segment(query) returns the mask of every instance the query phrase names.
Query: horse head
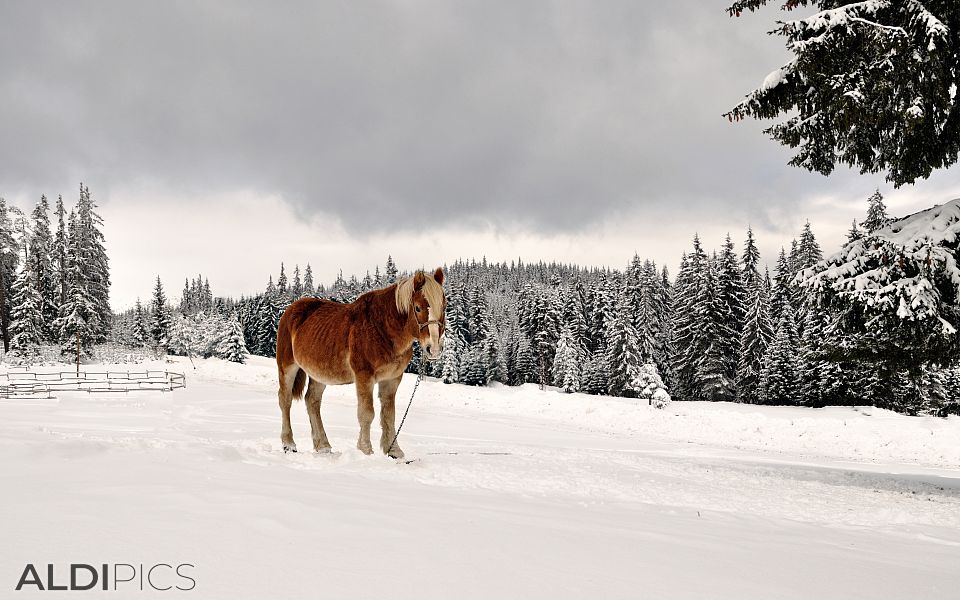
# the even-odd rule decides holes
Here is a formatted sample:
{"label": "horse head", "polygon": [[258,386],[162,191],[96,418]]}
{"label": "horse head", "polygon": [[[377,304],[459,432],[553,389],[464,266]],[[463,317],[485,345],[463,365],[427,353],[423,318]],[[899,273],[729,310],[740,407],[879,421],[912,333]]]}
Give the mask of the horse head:
{"label": "horse head", "polygon": [[438,360],[442,354],[446,302],[443,288],[444,274],[441,268],[437,268],[431,276],[421,271],[416,272],[413,276],[400,281],[397,288],[397,308],[401,315],[407,315],[411,332],[420,344],[428,360]]}

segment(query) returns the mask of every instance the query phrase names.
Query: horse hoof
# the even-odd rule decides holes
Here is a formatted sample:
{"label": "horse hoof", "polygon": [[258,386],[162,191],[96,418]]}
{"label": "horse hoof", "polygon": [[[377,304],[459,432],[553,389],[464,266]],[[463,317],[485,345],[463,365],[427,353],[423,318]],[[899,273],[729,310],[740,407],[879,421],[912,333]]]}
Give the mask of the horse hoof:
{"label": "horse hoof", "polygon": [[315,453],[317,454],[328,455],[333,453],[332,447],[326,446],[328,447],[324,447],[315,449]]}
{"label": "horse hoof", "polygon": [[373,450],[372,445],[366,444],[368,445],[364,445],[358,444],[357,448],[365,455],[369,455],[373,454]]}
{"label": "horse hoof", "polygon": [[405,454],[401,449],[394,447],[391,451],[386,454],[391,458],[399,460],[404,458]]}
{"label": "horse hoof", "polygon": [[297,453],[297,449],[295,445],[284,445],[283,448],[284,453]]}

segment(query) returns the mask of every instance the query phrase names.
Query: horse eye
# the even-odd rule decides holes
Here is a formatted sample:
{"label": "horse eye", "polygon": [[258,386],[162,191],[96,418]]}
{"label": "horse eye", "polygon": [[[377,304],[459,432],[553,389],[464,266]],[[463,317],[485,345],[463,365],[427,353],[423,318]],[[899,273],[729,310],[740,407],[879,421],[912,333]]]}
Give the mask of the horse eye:
{"label": "horse eye", "polygon": [[421,308],[418,306],[416,306],[415,309],[417,313],[419,313],[421,312]]}

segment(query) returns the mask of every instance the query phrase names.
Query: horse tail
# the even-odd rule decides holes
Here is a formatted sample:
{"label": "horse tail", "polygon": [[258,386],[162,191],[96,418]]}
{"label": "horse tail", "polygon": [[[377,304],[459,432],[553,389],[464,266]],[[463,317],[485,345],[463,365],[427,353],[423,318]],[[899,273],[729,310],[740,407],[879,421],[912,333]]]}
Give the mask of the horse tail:
{"label": "horse tail", "polygon": [[298,401],[302,398],[306,380],[306,375],[304,370],[300,369],[296,374],[292,390],[292,397]]}
{"label": "horse tail", "polygon": [[281,388],[289,385],[290,368],[298,369],[293,381],[291,396],[296,399],[302,398],[306,380],[306,373],[295,364],[293,346],[294,334],[303,324],[313,311],[318,308],[322,301],[315,299],[308,299],[304,298],[295,302],[286,309],[280,319],[276,339],[276,355]]}

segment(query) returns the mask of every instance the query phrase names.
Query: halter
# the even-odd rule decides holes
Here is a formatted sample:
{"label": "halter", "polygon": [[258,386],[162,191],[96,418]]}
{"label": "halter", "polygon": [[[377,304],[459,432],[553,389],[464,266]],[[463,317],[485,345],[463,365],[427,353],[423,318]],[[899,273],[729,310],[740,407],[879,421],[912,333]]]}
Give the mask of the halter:
{"label": "halter", "polygon": [[[419,326],[419,331],[428,326],[435,324],[439,326],[443,322],[435,319],[421,323],[417,318],[417,322]],[[415,318],[416,320],[416,315]]]}

